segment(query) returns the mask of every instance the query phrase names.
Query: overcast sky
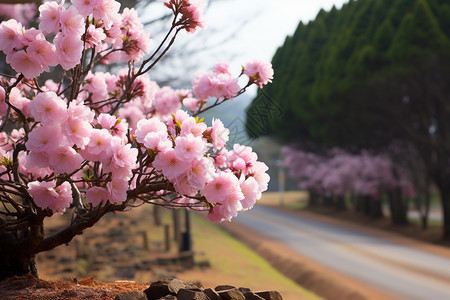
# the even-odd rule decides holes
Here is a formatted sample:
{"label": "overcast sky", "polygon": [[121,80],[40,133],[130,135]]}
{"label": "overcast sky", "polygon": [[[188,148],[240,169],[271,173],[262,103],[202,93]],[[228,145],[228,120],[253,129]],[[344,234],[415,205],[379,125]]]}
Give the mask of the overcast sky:
{"label": "overcast sky", "polygon": [[227,27],[232,29],[234,24],[242,24],[243,21],[248,21],[237,32],[236,39],[231,42],[231,48],[235,49],[239,53],[234,60],[246,60],[256,57],[261,59],[270,61],[277,48],[282,45],[287,35],[292,35],[300,21],[307,22],[314,19],[321,8],[329,11],[334,4],[339,9],[347,0],[229,0],[225,1],[217,1],[208,11],[206,17],[208,23],[211,28],[220,28],[222,25],[225,32]]}

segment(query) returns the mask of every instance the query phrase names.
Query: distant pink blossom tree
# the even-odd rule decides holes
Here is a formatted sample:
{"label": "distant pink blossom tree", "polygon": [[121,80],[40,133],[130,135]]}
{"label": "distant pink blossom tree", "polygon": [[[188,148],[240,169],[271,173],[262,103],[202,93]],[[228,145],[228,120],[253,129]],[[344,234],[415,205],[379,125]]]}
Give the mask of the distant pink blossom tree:
{"label": "distant pink blossom tree", "polygon": [[398,164],[394,164],[389,156],[382,154],[373,154],[367,151],[363,151],[358,154],[352,154],[340,149],[333,149],[322,155],[312,153],[293,147],[286,147],[282,149],[285,157],[284,165],[288,168],[290,176],[299,180],[299,187],[309,191],[311,195],[325,197],[335,197],[340,201],[346,198],[351,198],[355,204],[357,210],[360,203],[355,203],[359,200],[365,197],[377,203],[378,208],[381,213],[381,195],[397,190],[406,197],[414,197],[415,191],[409,175],[405,168]]}
{"label": "distant pink blossom tree", "polygon": [[[2,76],[0,84],[0,189],[0,280],[13,275],[37,274],[34,262],[35,255],[71,241],[75,235],[92,226],[106,213],[124,211],[145,203],[177,208],[182,207],[206,211],[210,221],[229,221],[240,211],[250,209],[266,190],[269,179],[266,165],[258,160],[251,148],[238,145],[227,148],[229,131],[218,118],[209,126],[197,115],[237,96],[254,84],[260,87],[272,80],[273,72],[270,64],[259,61],[244,64],[241,74],[233,77],[227,63],[219,63],[212,71],[198,73],[193,83],[193,91],[159,87],[147,74],[169,49],[181,31],[192,33],[205,26],[201,8],[195,0],[172,0],[164,3],[173,13],[172,26],[161,43],[149,56],[152,42],[149,33],[145,32],[135,10],[127,9],[119,13],[120,4],[113,0],[73,1],[71,6],[49,0],[40,6],[39,28],[26,28],[14,19],[0,23],[0,50],[6,54],[6,60],[18,74],[14,76]],[[67,212],[72,206],[73,220],[65,228],[50,236],[44,233],[43,221],[54,214]],[[124,61],[129,67],[115,74],[95,70],[97,64]],[[58,80],[43,81],[40,75],[56,67],[61,68],[63,76]],[[240,87],[239,77],[247,77],[247,83]],[[214,97],[214,102],[208,106],[207,99]],[[190,110],[191,114],[183,110],[183,105]]]}

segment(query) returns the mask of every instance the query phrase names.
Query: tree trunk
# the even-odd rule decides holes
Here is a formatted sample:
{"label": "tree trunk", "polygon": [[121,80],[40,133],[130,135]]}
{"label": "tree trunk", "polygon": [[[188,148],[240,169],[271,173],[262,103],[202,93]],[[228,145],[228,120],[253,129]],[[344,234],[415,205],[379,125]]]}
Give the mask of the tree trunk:
{"label": "tree trunk", "polygon": [[343,196],[336,196],[336,200],[335,201],[336,205],[336,209],[340,211],[344,211],[347,210],[346,202],[345,201],[345,197]]}
{"label": "tree trunk", "polygon": [[406,199],[402,198],[402,193],[400,188],[395,188],[395,189],[389,192],[388,195],[389,205],[392,223],[398,225],[403,225],[408,223],[407,212],[408,214],[408,207]]}
{"label": "tree trunk", "polygon": [[35,260],[35,256],[37,252],[37,248],[43,237],[43,225],[41,224],[34,225],[27,229],[19,231],[17,235],[10,232],[4,231],[0,233],[0,281],[13,276],[21,276],[30,274],[36,277],[38,276]]}
{"label": "tree trunk", "polygon": [[435,183],[439,191],[442,205],[443,221],[443,234],[442,238],[446,241],[450,241],[450,181],[449,174],[443,170],[437,170],[434,174]]}
{"label": "tree trunk", "polygon": [[308,206],[313,207],[317,206],[319,203],[319,195],[315,192],[311,190],[310,192],[309,190],[309,197]]}

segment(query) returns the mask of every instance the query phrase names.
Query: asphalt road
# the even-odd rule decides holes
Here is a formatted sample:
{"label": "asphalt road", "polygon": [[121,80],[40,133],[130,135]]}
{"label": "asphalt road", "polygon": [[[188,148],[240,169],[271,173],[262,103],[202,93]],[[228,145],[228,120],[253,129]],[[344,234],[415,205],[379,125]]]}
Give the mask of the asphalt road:
{"label": "asphalt road", "polygon": [[404,245],[404,244],[386,240],[357,231],[297,216],[262,206],[256,206],[251,210],[240,214],[234,221],[239,223],[269,238],[277,241],[306,257],[326,267],[354,278],[395,297],[407,299],[440,300],[450,300],[450,258],[437,255]]}

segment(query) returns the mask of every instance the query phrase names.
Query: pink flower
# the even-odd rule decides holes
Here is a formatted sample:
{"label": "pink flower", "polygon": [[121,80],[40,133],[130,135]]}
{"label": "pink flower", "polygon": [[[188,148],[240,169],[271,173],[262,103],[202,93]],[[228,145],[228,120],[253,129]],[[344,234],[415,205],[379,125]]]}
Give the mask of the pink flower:
{"label": "pink flower", "polygon": [[182,102],[184,106],[190,110],[190,111],[194,112],[200,108],[200,107],[203,103],[204,102],[200,100],[192,97],[186,97],[188,98],[184,98]]}
{"label": "pink flower", "polygon": [[63,3],[59,4],[54,1],[48,1],[43,4],[39,7],[40,15],[40,19],[39,28],[42,32],[47,33],[57,33],[60,28],[60,18],[63,7]]}
{"label": "pink flower", "polygon": [[165,177],[169,179],[169,180],[173,180],[189,170],[191,166],[184,161],[176,157],[175,151],[172,149],[168,149],[164,151],[157,154],[155,158],[153,165],[156,169],[162,171]]}
{"label": "pink flower", "polygon": [[243,194],[245,198],[241,201],[243,209],[246,210],[252,208],[256,201],[260,199],[262,194],[259,188],[258,182],[252,177],[249,177],[241,182],[240,187]]}
{"label": "pink flower", "polygon": [[95,19],[99,19],[103,20],[105,28],[106,29],[110,29],[113,24],[114,23],[119,21],[120,19],[120,15],[118,14],[120,6],[120,3],[114,0],[97,0],[93,10],[93,16]]}
{"label": "pink flower", "polygon": [[81,163],[83,162],[83,158],[73,148],[66,146],[62,146],[53,151],[49,157],[50,167],[57,173],[65,173],[69,174],[73,172],[77,169],[81,167]]}
{"label": "pink flower", "polygon": [[145,32],[144,30],[140,30],[136,31],[133,31],[123,44],[123,48],[126,54],[125,61],[138,61],[142,59],[146,53],[150,52],[150,47],[151,43],[150,34]]}
{"label": "pink flower", "polygon": [[104,154],[109,146],[111,142],[112,137],[110,133],[105,129],[92,129],[91,134],[89,138],[89,143],[85,147],[84,151],[80,152],[85,159],[92,161],[100,161],[104,158]]}
{"label": "pink flower", "polygon": [[215,178],[206,185],[202,192],[202,193],[210,203],[219,203],[223,204],[226,203],[230,196],[237,192],[242,196],[240,200],[245,199],[241,192],[240,187],[239,181],[237,177],[231,173],[220,172],[222,173],[217,174]]}
{"label": "pink flower", "polygon": [[113,137],[110,144],[106,150],[105,157],[102,161],[104,170],[108,172],[112,172],[113,178],[130,179],[132,174],[131,171],[132,169],[136,168],[136,162],[138,153],[138,149],[134,148],[131,148],[131,144],[125,144],[121,138],[117,137]]}
{"label": "pink flower", "polygon": [[258,184],[259,190],[261,192],[263,192],[267,190],[268,186],[268,182],[270,181],[270,176],[265,172],[269,169],[265,163],[258,161],[254,163],[254,171],[253,176]]}
{"label": "pink flower", "polygon": [[95,207],[107,201],[109,197],[109,193],[107,189],[101,187],[95,186],[87,190],[86,195],[86,201],[89,203],[93,203],[91,204]]}
{"label": "pink flower", "polygon": [[71,0],[72,4],[77,8],[81,16],[86,17],[90,15],[93,11],[94,8],[98,1],[99,0]]}
{"label": "pink flower", "polygon": [[274,73],[272,66],[270,63],[263,62],[259,60],[254,60],[249,62],[244,65],[244,72],[250,79],[250,81],[256,83],[257,86],[261,88],[265,85],[272,81]]}
{"label": "pink flower", "polygon": [[72,190],[69,182],[63,182],[61,185],[56,187],[55,189],[58,193],[58,197],[53,201],[49,207],[53,212],[64,213],[67,207],[68,208],[69,207],[73,200],[72,195]]}
{"label": "pink flower", "polygon": [[229,139],[229,129],[225,128],[222,122],[218,119],[213,119],[212,122],[211,133],[211,137],[214,151],[222,149],[225,146]]}
{"label": "pink flower", "polygon": [[49,157],[47,153],[45,152],[30,151],[28,156],[27,159],[27,164],[26,168],[36,169],[37,168],[43,168],[41,169],[47,168],[48,170],[49,162]]}
{"label": "pink flower", "polygon": [[36,121],[40,122],[44,125],[52,125],[60,123],[66,119],[67,115],[67,106],[65,102],[53,92],[44,92],[39,94],[28,104],[28,108],[31,114]]}
{"label": "pink flower", "polygon": [[48,66],[54,66],[58,64],[56,57],[55,51],[55,46],[44,40],[37,39],[30,43],[27,49],[27,53],[28,53],[32,56],[42,65],[46,72],[50,71],[49,70]]}
{"label": "pink flower", "polygon": [[61,33],[60,33],[55,37],[54,41],[56,48],[56,56],[60,65],[66,70],[68,70],[74,67],[80,63],[83,47],[83,42],[80,37],[71,35],[65,36]]}
{"label": "pink flower", "polygon": [[199,28],[203,28],[207,25],[203,18],[202,12],[204,5],[204,1],[190,0],[172,0],[164,2],[164,5],[169,8],[175,13],[181,13],[181,17],[177,24],[178,25],[189,33],[193,33]]}
{"label": "pink flower", "polygon": [[41,152],[46,152],[50,153],[56,150],[57,147],[65,142],[63,138],[59,128],[56,126],[41,126],[36,128],[35,128],[30,132],[28,136],[28,140],[25,144],[28,150],[32,151]]}
{"label": "pink flower", "polygon": [[210,158],[203,157],[196,160],[192,163],[192,167],[186,174],[188,181],[190,186],[196,190],[201,190],[205,187],[206,183],[210,182],[215,174],[215,169],[212,162]]}
{"label": "pink flower", "polygon": [[43,209],[48,208],[51,204],[59,195],[54,188],[55,188],[55,182],[45,182],[33,181],[28,183],[28,191],[33,198],[34,203],[39,207]]}
{"label": "pink flower", "polygon": [[83,16],[80,15],[77,10],[73,5],[66,10],[63,10],[60,17],[61,29],[62,33],[66,36],[70,35],[79,37],[83,34],[85,29],[85,25]]}
{"label": "pink flower", "polygon": [[104,32],[103,28],[97,28],[92,24],[91,23],[88,27],[86,37],[86,43],[87,48],[92,47],[94,47],[100,45],[102,41],[106,39],[107,36]]}
{"label": "pink flower", "polygon": [[188,179],[186,175],[187,174],[183,174],[173,180],[172,181],[176,192],[182,195],[194,196],[197,192],[189,183]]}
{"label": "pink flower", "polygon": [[194,93],[197,98],[204,101],[211,97],[218,98],[232,98],[236,96],[240,90],[240,87],[237,79],[233,78],[227,73],[205,72],[198,72],[192,84]]}
{"label": "pink flower", "polygon": [[181,103],[180,98],[177,92],[171,88],[166,86],[162,88],[156,93],[155,98],[153,102],[153,105],[156,111],[156,113],[162,116],[168,116],[181,108]]}
{"label": "pink flower", "polygon": [[163,134],[154,132],[149,132],[145,137],[143,143],[146,148],[151,149],[156,153],[158,152],[162,152],[168,149],[172,148],[172,143],[168,138],[166,133],[165,137]]}
{"label": "pink flower", "polygon": [[127,198],[127,191],[129,186],[127,181],[125,180],[115,179],[117,180],[111,180],[113,181],[107,183],[107,188],[109,196],[109,202],[113,204],[125,201]]}
{"label": "pink flower", "polygon": [[24,31],[23,26],[14,19],[12,19],[0,23],[0,51],[2,51],[7,55],[11,53],[15,49],[17,50],[23,47],[23,43],[22,42],[21,37]]}
{"label": "pink flower", "polygon": [[253,152],[251,147],[239,145],[240,144],[235,144],[232,151],[229,152],[228,163],[230,168],[234,169],[238,171],[241,171],[243,175],[248,175],[254,173],[254,166],[257,160],[257,154]]}
{"label": "pink flower", "polygon": [[186,135],[191,134],[197,137],[201,137],[207,128],[206,124],[202,122],[197,123],[196,119],[192,117],[189,117],[182,122],[180,136],[188,136]]}
{"label": "pink flower", "polygon": [[137,128],[135,133],[136,139],[139,143],[144,143],[144,140],[148,133],[154,133],[161,136],[161,139],[167,139],[168,136],[167,131],[167,126],[163,123],[157,118],[152,118],[148,119],[143,119],[137,122]]}
{"label": "pink flower", "polygon": [[80,118],[72,117],[74,116],[69,116],[66,121],[62,125],[62,130],[71,145],[75,144],[79,147],[82,148],[89,143],[89,138],[91,134],[92,127],[88,121]]}
{"label": "pink flower", "polygon": [[34,56],[30,55],[24,51],[18,51],[18,52],[11,54],[10,63],[12,67],[16,72],[21,73],[27,78],[31,79],[36,76],[40,75],[44,70],[43,66],[40,63]]}
{"label": "pink flower", "polygon": [[44,182],[34,181],[29,183],[28,184],[29,192],[37,206],[43,209],[49,208],[55,213],[57,212],[62,213],[69,207],[72,202],[72,192],[70,184],[67,182],[63,182],[60,186],[56,187],[55,182]]}
{"label": "pink flower", "polygon": [[175,139],[175,143],[176,145],[174,151],[177,158],[186,162],[192,162],[193,159],[200,158],[206,151],[206,144],[201,137],[196,137],[191,134],[186,135],[188,136],[180,136]]}

